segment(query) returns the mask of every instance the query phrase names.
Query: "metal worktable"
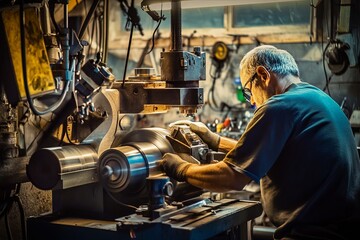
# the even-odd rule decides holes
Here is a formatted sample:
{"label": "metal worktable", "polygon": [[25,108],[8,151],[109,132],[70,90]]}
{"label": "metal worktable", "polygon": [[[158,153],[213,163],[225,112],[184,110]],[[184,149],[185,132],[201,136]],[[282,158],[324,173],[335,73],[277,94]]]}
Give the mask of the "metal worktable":
{"label": "metal worktable", "polygon": [[226,233],[236,234],[236,239],[249,239],[249,224],[251,220],[259,216],[262,212],[262,208],[260,202],[250,201],[245,201],[233,199],[223,199],[216,201],[212,201],[205,204],[179,211],[175,211],[175,214],[168,214],[154,220],[135,214],[122,217],[113,221],[109,221],[61,216],[50,214],[42,216],[29,218],[27,222],[28,234],[28,240],[43,240],[47,239],[56,240],[80,240],[84,239],[88,240],[143,239],[155,239],[159,240],[163,239],[180,240],[223,239],[230,239]]}

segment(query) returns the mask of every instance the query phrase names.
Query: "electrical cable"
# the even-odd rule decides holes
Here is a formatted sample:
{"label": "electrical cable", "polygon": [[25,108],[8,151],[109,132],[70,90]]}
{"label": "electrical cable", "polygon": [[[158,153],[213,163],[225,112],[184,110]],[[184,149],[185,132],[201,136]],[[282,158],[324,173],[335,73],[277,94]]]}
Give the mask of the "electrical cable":
{"label": "electrical cable", "polygon": [[[329,41],[326,46],[324,50],[323,49],[322,60],[323,68],[325,76],[325,81],[326,81],[325,85],[323,89],[323,91],[327,90],[328,95],[331,96],[331,95],[329,87],[330,79],[331,81],[331,75],[328,79],[327,72],[325,64],[325,55],[327,50],[330,45],[330,41]],[[323,44],[323,37],[322,39],[322,46]]]}
{"label": "electrical cable", "polygon": [[132,40],[133,30],[134,26],[131,22],[131,27],[129,40],[127,52],[125,63],[124,71],[123,76],[123,81],[121,86],[123,89],[125,85],[125,81],[127,68],[129,57],[130,51]]}
{"label": "electrical cable", "polygon": [[5,214],[5,223],[7,236],[8,240],[12,240],[13,239],[12,237],[11,228],[9,223],[9,219],[8,218],[9,214],[8,214],[11,208],[11,205],[13,204],[11,204],[8,210]]}
{"label": "electrical cable", "polygon": [[9,191],[3,190],[3,196],[0,202],[0,220],[2,217],[3,216],[8,204],[8,201],[6,201],[10,198],[11,194],[11,191]]}
{"label": "electrical cable", "polygon": [[[211,65],[210,68],[210,74],[209,74],[212,79],[212,83],[208,92],[207,97],[208,101],[207,102],[211,110],[218,112],[221,112],[215,98],[215,89],[216,81],[219,77],[221,73],[219,70],[219,68],[216,68],[215,73],[215,75],[212,74],[212,69],[213,65]],[[212,100],[212,104],[211,102]],[[214,103],[214,107],[213,105]]]}
{"label": "electrical cable", "polygon": [[218,109],[219,108],[215,98],[215,86],[217,78],[214,77],[212,80],[212,84],[208,92],[208,101],[209,105],[212,110],[217,111]]}
{"label": "electrical cable", "polygon": [[111,192],[110,192],[105,188],[104,188],[106,192],[113,201],[118,204],[122,206],[136,210],[138,209],[138,208],[132,205],[126,204],[120,201],[113,196]]}
{"label": "electrical cable", "polygon": [[152,35],[152,45],[150,49],[146,54],[150,54],[153,50],[155,42],[155,35],[161,23],[161,20],[160,20]]}
{"label": "electrical cable", "polygon": [[71,140],[71,139],[67,130],[67,125],[68,127],[67,122],[66,120],[65,130],[65,134],[69,143],[72,145],[80,145],[75,143]]}
{"label": "electrical cable", "polygon": [[[142,26],[141,28],[140,22],[140,18],[137,13],[136,9],[134,6],[134,0],[131,0],[131,4],[129,8],[128,2],[123,0],[121,1],[120,2],[120,6],[123,12],[128,16],[127,18],[126,27],[130,22],[131,24],[129,40],[126,57],[122,83],[121,88],[124,88],[125,84],[125,83],[127,68],[131,46],[133,34],[133,30],[136,26],[140,32],[141,35],[143,35]],[[126,10],[127,7],[127,12]]]}
{"label": "electrical cable", "polygon": [[5,224],[7,236],[8,240],[12,240],[13,238],[10,225],[9,218],[9,214],[12,208],[14,202],[17,203],[20,214],[21,226],[22,239],[25,240],[27,239],[26,226],[26,222],[24,210],[21,200],[19,196],[21,187],[21,184],[15,184],[15,189],[13,194],[11,194],[11,190],[6,194],[5,192],[6,197],[5,202],[5,206],[0,213],[0,219],[5,216]]}
{"label": "electrical cable", "polygon": [[27,238],[26,221],[24,209],[20,198],[17,194],[15,197],[15,201],[17,202],[20,215],[21,225],[22,236],[24,240],[28,239]]}
{"label": "electrical cable", "polygon": [[59,145],[57,146],[62,146],[63,145],[66,132],[65,127],[65,123],[63,123],[62,126],[61,137],[60,138]]}
{"label": "electrical cable", "polygon": [[[223,113],[225,106],[228,110],[226,114],[229,114],[229,112],[235,109],[236,110],[241,110],[241,103],[232,105],[229,105],[222,101],[219,106],[215,98],[215,90],[216,80],[220,78],[223,67],[217,67],[214,75],[212,70],[213,64],[210,67],[209,75],[213,80],[210,88],[208,92],[207,97],[208,100],[206,104],[210,107],[211,110],[222,113],[222,111]],[[228,73],[231,68],[229,67],[228,66],[226,77],[223,79],[227,79],[229,74]]]}
{"label": "electrical cable", "polygon": [[65,86],[62,92],[60,99],[55,103],[47,109],[43,111],[39,111],[33,104],[29,88],[27,76],[26,61],[26,57],[25,36],[25,26],[24,21],[25,23],[24,4],[24,0],[21,0],[20,3],[19,13],[20,19],[20,27],[21,49],[21,58],[23,77],[24,84],[26,95],[26,97],[29,103],[30,108],[36,116],[37,115],[42,115],[55,111],[63,102],[66,96],[66,94],[70,85],[70,81],[67,81]]}
{"label": "electrical cable", "polygon": [[[331,97],[331,95],[329,87],[330,79],[328,79],[325,63],[325,55],[328,48],[329,47],[332,40],[332,34],[329,29],[328,23],[328,19],[326,13],[324,14],[326,25],[327,36],[330,37],[322,53],[322,62],[324,71],[325,79],[325,87],[324,85],[323,91],[327,90],[328,95]],[[321,35],[321,44],[322,48],[323,48],[324,42],[324,30],[323,33]],[[332,13],[332,8],[330,5],[330,17]]]}
{"label": "electrical cable", "polygon": [[49,5],[50,18],[55,28],[56,32],[56,33],[60,33],[60,29],[55,19],[55,13],[54,15],[55,9],[55,1],[51,1],[47,2]]}
{"label": "electrical cable", "polygon": [[152,45],[151,49],[145,54],[150,54],[152,51],[154,47],[155,41],[155,35],[159,28],[162,22],[162,20],[165,20],[165,18],[162,13],[162,4],[161,2],[160,18],[156,28],[155,29],[152,35]]}

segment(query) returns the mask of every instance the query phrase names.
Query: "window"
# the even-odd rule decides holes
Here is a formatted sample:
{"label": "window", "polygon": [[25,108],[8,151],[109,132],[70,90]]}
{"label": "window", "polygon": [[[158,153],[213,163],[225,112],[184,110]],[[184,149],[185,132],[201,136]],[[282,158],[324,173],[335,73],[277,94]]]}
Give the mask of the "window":
{"label": "window", "polygon": [[[186,9],[181,9],[182,25],[182,29],[184,30],[188,29],[192,30],[196,29],[197,30],[205,28],[210,29],[216,28],[220,29],[224,29],[224,7],[206,7],[208,8]],[[150,16],[145,12],[140,9],[142,8],[137,8],[140,19],[140,23],[144,30],[152,33],[156,27],[158,23],[152,20]],[[162,14],[167,18],[161,23],[159,28],[161,32],[169,32],[171,27],[171,14],[170,10],[163,10]],[[122,14],[121,22],[123,23],[121,27],[123,32],[125,31],[126,15]],[[160,14],[160,10],[157,10],[158,14]]]}
{"label": "window", "polygon": [[[196,30],[195,37],[230,38],[236,35],[244,37],[248,36],[251,38],[243,40],[243,43],[252,43],[255,36],[259,41],[271,43],[298,42],[306,42],[310,41],[312,36],[314,24],[312,20],[313,14],[313,10],[308,0],[281,0],[269,2],[257,0],[247,1],[231,1],[228,6],[218,6],[222,2],[217,1],[213,6],[208,6],[204,0],[203,8],[199,0],[196,8],[183,7],[181,11],[182,17],[182,32],[184,36],[189,36]],[[144,39],[150,38],[158,23],[152,20],[150,16],[145,12],[141,10],[140,6],[136,6],[140,17],[140,21],[145,33]],[[163,12],[166,18],[161,24],[159,29],[163,37],[169,36],[171,29],[171,11],[167,8]],[[121,22],[121,28],[123,32],[126,18],[122,13]],[[134,31],[134,36],[139,37],[138,31]],[[156,12],[160,15],[160,11],[157,7]]]}
{"label": "window", "polygon": [[287,2],[278,2],[258,4],[248,4],[229,7],[228,23],[228,31],[235,33],[239,33],[252,35],[269,34],[274,34],[281,33],[285,34],[294,33],[298,33],[309,34],[311,29],[311,23],[310,19],[312,10],[309,1],[291,1]]}
{"label": "window", "polygon": [[293,2],[271,3],[264,4],[250,5],[235,6],[233,9],[233,28],[242,27],[269,26],[280,25],[290,25],[309,24],[310,18],[310,7],[308,1],[304,2],[303,1],[299,2]]}

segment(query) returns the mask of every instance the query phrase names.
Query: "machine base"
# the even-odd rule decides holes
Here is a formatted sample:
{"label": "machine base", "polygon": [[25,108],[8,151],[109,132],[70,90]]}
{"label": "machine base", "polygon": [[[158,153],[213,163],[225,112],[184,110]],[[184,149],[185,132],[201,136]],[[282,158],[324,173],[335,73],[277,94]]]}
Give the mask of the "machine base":
{"label": "machine base", "polygon": [[262,214],[262,208],[260,202],[250,201],[245,201],[233,199],[223,199],[216,201],[206,201],[205,203],[182,208],[153,220],[136,214],[130,215],[111,221],[59,216],[52,214],[36,217],[32,217],[27,220],[28,240],[43,240],[47,239],[58,240],[76,240],[81,239],[92,240],[105,239],[109,240],[116,239],[155,239],[159,240],[163,239],[180,240],[223,239],[233,239],[235,234],[237,239],[251,239],[251,232],[249,226],[250,221]]}

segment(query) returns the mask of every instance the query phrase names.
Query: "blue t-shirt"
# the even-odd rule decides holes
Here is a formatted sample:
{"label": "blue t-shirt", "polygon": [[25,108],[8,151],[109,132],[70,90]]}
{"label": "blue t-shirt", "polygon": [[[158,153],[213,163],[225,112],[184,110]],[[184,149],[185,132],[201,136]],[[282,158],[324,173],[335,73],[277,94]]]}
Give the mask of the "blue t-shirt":
{"label": "blue t-shirt", "polygon": [[[260,182],[262,203],[265,212],[274,225],[278,227],[275,233],[275,238],[279,238],[293,234],[315,235],[329,229],[335,233],[341,232],[343,226],[353,222],[360,217],[359,205],[360,181],[360,164],[354,137],[348,120],[336,102],[318,88],[304,82],[299,84],[292,84],[286,92],[272,97],[255,111],[254,116],[235,148],[228,153],[224,161],[232,165],[234,169],[243,173],[256,181]],[[332,237],[336,239],[342,238]]]}

